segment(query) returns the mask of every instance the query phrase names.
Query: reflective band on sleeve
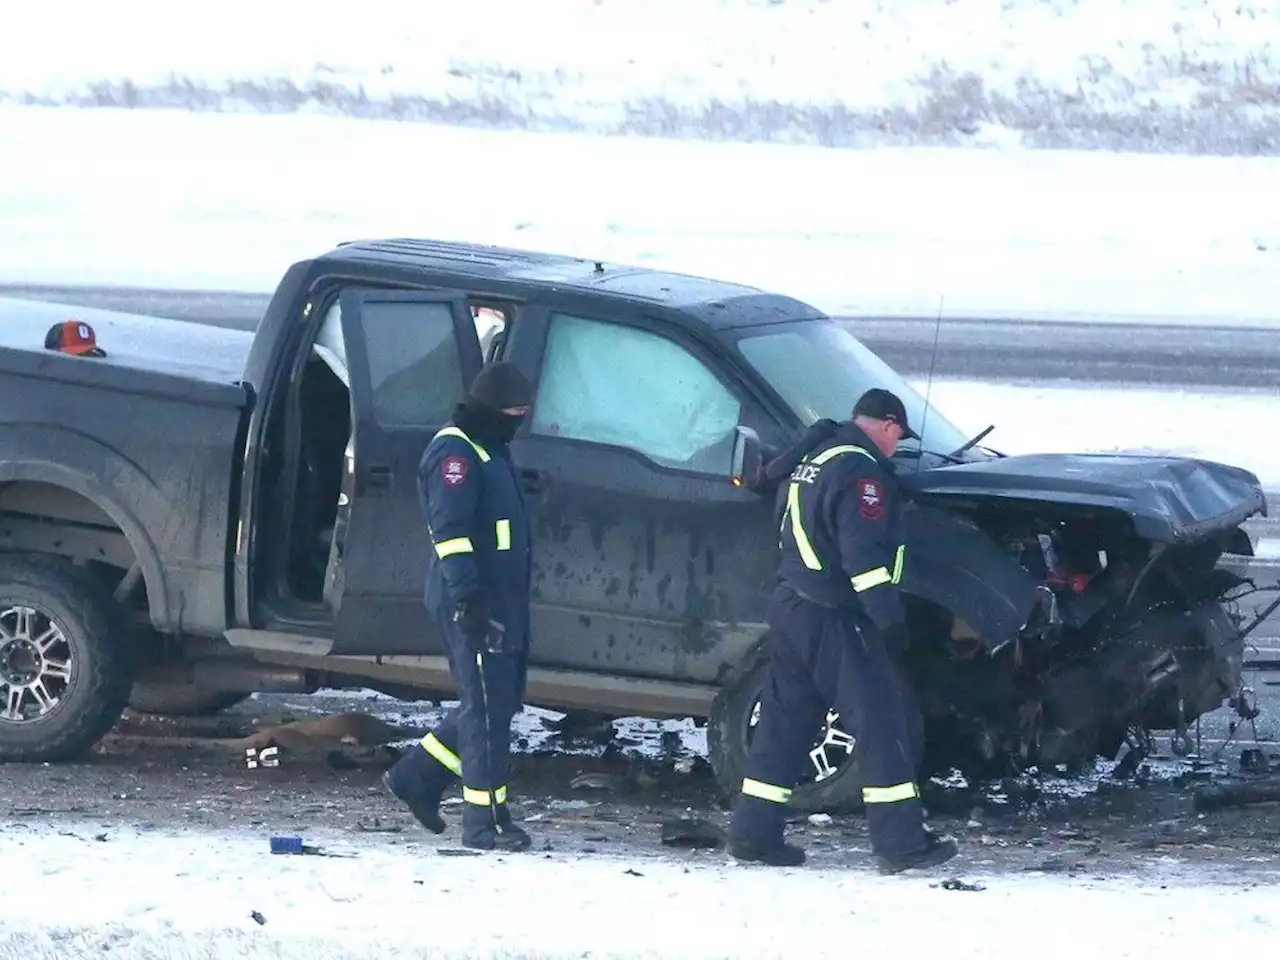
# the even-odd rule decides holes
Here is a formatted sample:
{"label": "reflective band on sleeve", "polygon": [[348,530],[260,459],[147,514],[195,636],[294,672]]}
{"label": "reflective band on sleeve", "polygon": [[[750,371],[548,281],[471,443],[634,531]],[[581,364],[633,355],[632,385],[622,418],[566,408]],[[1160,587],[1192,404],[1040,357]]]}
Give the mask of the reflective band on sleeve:
{"label": "reflective band on sleeve", "polygon": [[876,586],[893,582],[887,567],[881,566],[870,570],[850,578],[853,587],[856,592],[862,592]]}
{"label": "reflective band on sleeve", "polygon": [[434,733],[428,733],[420,742],[425,751],[457,776],[461,776],[462,770],[460,758],[437,738]]}
{"label": "reflective band on sleeve", "polygon": [[919,797],[919,792],[915,782],[908,782],[888,787],[863,787],[862,792],[864,803],[888,803],[899,802]]}
{"label": "reflective band on sleeve", "polygon": [[500,551],[506,551],[511,549],[511,527],[509,519],[500,519],[496,521],[496,539],[497,545],[496,549]]}
{"label": "reflective band on sleeve", "polygon": [[792,794],[792,790],[749,778],[744,778],[742,785],[742,794],[775,803],[784,804],[788,802]]}
{"label": "reflective band on sleeve", "polygon": [[[491,803],[491,791],[463,786],[463,798],[465,802],[473,805],[486,806]],[[507,802],[507,788],[503,786],[493,791],[493,800],[497,803],[502,804]]]}
{"label": "reflective band on sleeve", "polygon": [[905,545],[899,545],[896,552],[895,561],[891,582],[893,584],[900,584],[904,568],[905,554]]}
{"label": "reflective band on sleeve", "polygon": [[435,544],[435,549],[438,556],[442,559],[455,554],[464,553],[471,553],[474,549],[470,538],[466,537],[461,537],[443,541]]}
{"label": "reflective band on sleeve", "polygon": [[486,463],[491,459],[490,456],[485,449],[470,438],[466,433],[456,426],[449,426],[441,429],[433,436],[433,439],[443,436],[453,436],[464,440],[474,449],[481,462]]}

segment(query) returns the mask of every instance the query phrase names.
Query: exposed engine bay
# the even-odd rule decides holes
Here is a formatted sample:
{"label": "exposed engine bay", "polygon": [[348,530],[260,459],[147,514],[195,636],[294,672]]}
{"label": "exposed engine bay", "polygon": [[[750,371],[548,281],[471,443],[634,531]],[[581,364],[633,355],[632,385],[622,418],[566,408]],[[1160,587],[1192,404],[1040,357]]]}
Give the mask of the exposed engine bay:
{"label": "exposed engine bay", "polygon": [[1099,756],[1114,760],[1126,744],[1145,755],[1152,747],[1152,731],[1173,731],[1173,750],[1183,756],[1192,749],[1188,730],[1197,718],[1229,703],[1243,719],[1258,715],[1242,679],[1245,626],[1234,602],[1252,583],[1217,565],[1225,547],[1244,533],[1233,527],[1171,544],[1137,537],[1129,516],[1118,511],[1074,509],[1062,504],[1024,504],[1011,508],[1008,500],[990,508],[971,503],[966,517],[1018,567],[1034,595],[1027,618],[1015,635],[994,645],[963,620],[933,604],[908,600],[913,639],[909,661],[927,723],[927,764],[935,773],[956,767],[986,776],[1013,774],[1031,767],[1079,769]]}

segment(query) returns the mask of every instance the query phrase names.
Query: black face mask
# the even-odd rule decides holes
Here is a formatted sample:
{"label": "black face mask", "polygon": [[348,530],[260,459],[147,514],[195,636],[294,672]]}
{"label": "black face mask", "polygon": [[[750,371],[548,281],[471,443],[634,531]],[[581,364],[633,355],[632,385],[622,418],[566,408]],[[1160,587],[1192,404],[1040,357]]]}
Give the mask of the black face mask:
{"label": "black face mask", "polygon": [[457,424],[476,441],[482,445],[500,446],[508,444],[514,436],[523,420],[524,416],[510,416],[490,407],[471,403],[465,403],[459,406],[456,416]]}

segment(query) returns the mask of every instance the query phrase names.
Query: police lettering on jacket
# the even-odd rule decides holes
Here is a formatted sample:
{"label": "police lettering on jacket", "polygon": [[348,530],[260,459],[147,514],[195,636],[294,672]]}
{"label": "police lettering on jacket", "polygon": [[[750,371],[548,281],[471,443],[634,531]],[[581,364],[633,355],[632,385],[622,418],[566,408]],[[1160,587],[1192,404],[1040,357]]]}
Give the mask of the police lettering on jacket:
{"label": "police lettering on jacket", "polygon": [[489,450],[473,441],[458,426],[448,426],[439,431],[425,449],[419,468],[419,496],[434,548],[426,579],[425,601],[428,608],[449,614],[459,601],[482,593],[492,617],[503,623],[509,638],[528,636],[527,608],[531,578],[530,530],[523,491],[506,447]]}
{"label": "police lettering on jacket", "polygon": [[813,601],[839,607],[859,607],[883,630],[903,620],[900,591],[905,555],[900,533],[900,499],[890,467],[868,437],[855,425],[847,422],[797,464],[785,486],[785,502],[780,527],[779,578]]}

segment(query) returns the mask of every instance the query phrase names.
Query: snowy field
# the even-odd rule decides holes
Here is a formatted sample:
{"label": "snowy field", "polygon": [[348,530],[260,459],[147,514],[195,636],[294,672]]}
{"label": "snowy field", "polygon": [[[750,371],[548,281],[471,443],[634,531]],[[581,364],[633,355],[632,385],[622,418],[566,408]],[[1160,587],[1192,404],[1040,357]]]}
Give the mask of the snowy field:
{"label": "snowy field", "polygon": [[1275,0],[962,0],[585,0],[483,0],[425,5],[403,0],[371,0],[353,17],[349,3],[223,0],[215,15],[194,21],[189,6],[152,0],[121,0],[105,6],[80,0],[47,0],[10,11],[0,48],[0,101],[58,104],[154,106],[208,110],[319,111],[497,126],[720,139],[770,139],[835,145],[989,143],[1220,153],[1280,152],[1280,7]]}
{"label": "snowy field", "polygon": [[716,276],[787,292],[836,314],[864,311],[934,316],[944,298],[944,315],[1127,319],[1275,326],[1280,309],[1280,159],[1119,155],[1098,152],[917,149],[850,151],[754,144],[717,144],[491,131],[341,118],[202,115],[182,112],[0,107],[0,282],[72,282],[271,291],[288,264],[350,239],[373,236],[422,236],[512,245]]}
{"label": "snowy field", "polygon": [[[1160,960],[1206,950],[1272,955],[1280,929],[1275,888],[1266,882],[1197,876],[1175,867],[1156,868],[1139,883],[1129,879],[986,873],[979,864],[961,874],[980,891],[947,891],[938,884],[955,870],[884,878],[863,871],[777,870],[731,865],[723,854],[658,857],[547,853],[505,857],[439,857],[428,843],[334,834],[308,835],[308,841],[347,858],[270,856],[265,836],[251,830],[211,833],[70,822],[52,827],[17,824],[0,836],[0,863],[26,865],[25,882],[9,887],[0,905],[0,957],[4,960],[74,960],[88,956],[121,956],[137,960],[360,960],[435,957],[777,958],[839,941],[869,955],[898,948],[906,935],[912,956],[944,956],[951,960],[1022,960],[1031,941],[1044,956],[1089,956]],[[1070,955],[1045,946],[1045,933],[1071,928]]]}

